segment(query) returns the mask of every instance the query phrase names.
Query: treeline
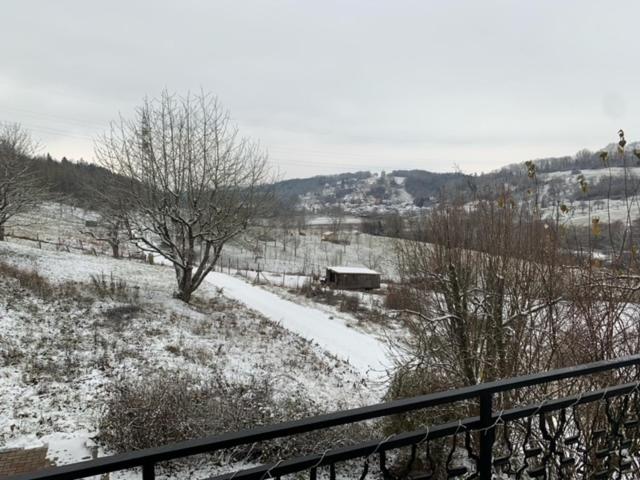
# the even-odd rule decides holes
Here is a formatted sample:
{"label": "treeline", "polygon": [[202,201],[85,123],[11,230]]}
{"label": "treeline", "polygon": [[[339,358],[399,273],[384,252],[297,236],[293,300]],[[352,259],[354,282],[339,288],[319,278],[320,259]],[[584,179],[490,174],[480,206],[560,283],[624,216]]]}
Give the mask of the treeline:
{"label": "treeline", "polygon": [[461,173],[437,173],[421,170],[396,170],[390,173],[391,176],[406,178],[404,185],[406,191],[414,197],[414,203],[418,206],[425,206],[430,204],[438,197],[447,191],[451,193],[462,190],[468,190],[469,180],[472,176]]}
{"label": "treeline", "polygon": [[30,157],[23,159],[29,166],[29,171],[40,180],[42,184],[53,194],[60,196],[63,201],[88,209],[97,209],[99,200],[95,193],[102,186],[112,184],[115,176],[103,167],[83,161],[71,161],[64,157],[59,161],[47,154],[44,156]]}
{"label": "treeline", "polygon": [[[578,170],[587,169],[598,169],[610,167],[632,167],[640,165],[640,150],[638,150],[637,144],[628,145],[623,154],[619,152],[613,144],[600,151],[594,152],[587,149],[580,150],[575,156],[554,157],[532,160],[536,166],[538,173],[548,173],[568,170],[577,173]],[[514,172],[517,174],[523,171],[523,165],[520,163],[508,165],[499,170],[498,173]],[[603,152],[608,153],[603,159]]]}

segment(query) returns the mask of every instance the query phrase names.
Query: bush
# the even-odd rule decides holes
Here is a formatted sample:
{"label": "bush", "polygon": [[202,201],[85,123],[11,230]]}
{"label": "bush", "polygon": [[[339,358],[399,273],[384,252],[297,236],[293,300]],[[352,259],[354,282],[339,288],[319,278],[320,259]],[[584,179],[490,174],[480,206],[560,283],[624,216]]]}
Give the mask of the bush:
{"label": "bush", "polygon": [[104,311],[103,314],[110,326],[111,326],[117,329],[121,328],[127,322],[131,320],[142,310],[140,306],[129,304],[110,307]]}
{"label": "bush", "polygon": [[108,277],[103,273],[99,275],[91,275],[91,281],[90,285],[93,292],[101,298],[109,298],[122,301],[131,302],[137,301],[139,298],[139,288],[136,286],[130,287],[125,280],[115,277],[112,272]]}
{"label": "bush", "polygon": [[[472,415],[462,404],[452,404],[420,410],[383,418],[381,424],[384,436],[397,435],[404,432],[422,429],[427,425],[439,425]],[[449,389],[449,384],[430,371],[421,368],[413,369],[397,368],[390,380],[389,387],[384,400],[390,401],[422,395]],[[429,445],[432,471],[434,479],[443,479],[448,478],[446,468],[449,461],[448,456],[451,450],[449,437],[430,441]],[[406,462],[406,458],[398,458],[400,464]],[[458,463],[456,458],[453,462]]]}
{"label": "bush", "polygon": [[17,267],[4,262],[0,262],[0,275],[9,278],[13,278],[18,281],[19,286],[30,291],[37,296],[45,299],[50,298],[56,293],[66,296],[71,296],[75,294],[76,290],[74,284],[70,282],[57,286],[53,284],[47,279],[40,274],[37,270],[33,269],[28,270]]}
{"label": "bush", "polygon": [[356,295],[338,292],[322,284],[306,281],[299,290],[305,297],[309,298],[318,303],[324,303],[333,306],[337,305],[341,312],[357,313],[360,308],[360,298]]}
{"label": "bush", "polygon": [[340,307],[340,311],[354,313],[358,311],[360,306],[360,300],[358,296],[350,295],[346,294],[342,294],[341,297]]}
{"label": "bush", "polygon": [[0,337],[0,366],[12,366],[19,365],[25,357],[25,353],[23,349],[17,344],[9,341],[9,339],[4,340]]}
{"label": "bush", "polygon": [[390,310],[407,310],[420,311],[420,304],[414,292],[409,288],[405,286],[399,286],[397,287],[389,287],[389,290],[384,300],[384,307]]}
{"label": "bush", "polygon": [[[290,420],[321,413],[317,406],[299,392],[288,392],[285,399],[275,394],[272,379],[252,379],[245,383],[226,380],[222,372],[218,371],[205,377],[178,372],[165,372],[142,378],[123,378],[114,382],[111,397],[107,400],[105,411],[99,426],[100,432],[99,439],[109,449],[120,452],[142,449],[190,439]],[[277,460],[281,455],[292,456],[321,451],[364,438],[367,433],[371,433],[370,426],[356,425],[331,429],[262,443],[253,447],[249,446],[238,447],[232,452],[220,452],[212,456],[214,463],[222,464],[231,454],[234,459],[244,458],[248,461],[268,462]],[[210,455],[207,461],[213,461]]]}
{"label": "bush", "polygon": [[303,295],[315,301],[322,302],[332,305],[336,304],[336,296],[335,291],[321,284],[314,282],[306,281],[302,286],[300,290]]}

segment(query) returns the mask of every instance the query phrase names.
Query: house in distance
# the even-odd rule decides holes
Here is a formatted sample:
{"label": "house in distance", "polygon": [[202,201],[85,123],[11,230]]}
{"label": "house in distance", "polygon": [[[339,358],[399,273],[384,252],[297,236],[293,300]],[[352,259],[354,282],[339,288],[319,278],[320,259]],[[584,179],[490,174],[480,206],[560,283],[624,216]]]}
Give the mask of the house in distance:
{"label": "house in distance", "polygon": [[325,284],[340,289],[375,289],[380,287],[380,273],[370,269],[362,267],[332,266],[326,268]]}

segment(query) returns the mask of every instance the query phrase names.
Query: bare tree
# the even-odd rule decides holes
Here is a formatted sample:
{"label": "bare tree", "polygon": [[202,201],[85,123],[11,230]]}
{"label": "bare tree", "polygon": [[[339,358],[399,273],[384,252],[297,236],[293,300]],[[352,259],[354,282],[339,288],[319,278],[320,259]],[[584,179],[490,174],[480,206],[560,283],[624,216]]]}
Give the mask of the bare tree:
{"label": "bare tree", "polygon": [[129,228],[128,216],[130,210],[125,198],[122,198],[115,189],[110,189],[107,194],[101,193],[97,194],[101,201],[97,210],[99,214],[99,218],[95,227],[86,227],[80,232],[96,241],[106,243],[111,249],[113,258],[120,258],[122,254],[121,248],[124,243],[129,240],[128,232]]}
{"label": "bare tree", "polygon": [[332,241],[337,242],[342,239],[345,222],[345,213],[343,209],[340,205],[332,207],[328,210],[328,216]]}
{"label": "bare tree", "polygon": [[[541,350],[553,350],[556,346],[547,344],[549,337],[546,332],[559,330],[557,306],[563,298],[557,246],[553,235],[527,211],[508,202],[502,206],[489,202],[482,202],[471,212],[466,212],[462,206],[442,206],[430,213],[425,224],[433,243],[414,242],[398,242],[397,249],[400,272],[411,289],[412,303],[417,306],[408,324],[413,332],[406,347],[414,354],[403,357],[405,362],[399,371],[420,369],[433,382],[449,387],[474,384],[520,374],[539,362],[545,367]],[[532,318],[537,321],[536,328],[530,329]]]}
{"label": "bare tree", "polygon": [[[479,383],[544,370],[611,358],[636,352],[640,345],[640,325],[632,320],[638,316],[637,294],[640,290],[640,277],[633,272],[594,266],[588,253],[584,259],[562,249],[562,236],[567,233],[555,222],[544,220],[525,204],[517,205],[505,191],[496,202],[481,201],[472,206],[442,204],[428,213],[413,241],[398,241],[396,249],[399,270],[402,277],[402,312],[409,334],[393,342],[399,353],[389,393],[392,398]],[[505,401],[523,400],[506,396]],[[427,233],[430,244],[424,241]]]}
{"label": "bare tree", "polygon": [[386,236],[394,237],[398,238],[402,236],[404,231],[404,219],[398,212],[394,212],[384,216],[384,220],[383,229]]}
{"label": "bare tree", "polygon": [[27,161],[29,157],[35,154],[37,150],[37,144],[33,139],[28,131],[18,124],[14,123],[0,124],[0,241],[5,240],[5,228],[8,221],[17,215],[28,212],[40,204],[44,199],[46,190],[40,181],[31,170]]}
{"label": "bare tree", "polygon": [[177,96],[164,91],[159,98],[144,101],[131,119],[121,118],[96,144],[96,154],[100,162],[114,173],[130,179],[119,192],[132,208],[128,221],[130,238],[145,250],[159,255],[170,261],[175,270],[177,283],[176,297],[186,302],[216,264],[226,243],[247,228],[250,220],[260,215],[268,208],[271,192],[266,186],[271,179],[266,156],[256,143],[241,137],[231,122],[229,114],[214,97],[208,94]]}

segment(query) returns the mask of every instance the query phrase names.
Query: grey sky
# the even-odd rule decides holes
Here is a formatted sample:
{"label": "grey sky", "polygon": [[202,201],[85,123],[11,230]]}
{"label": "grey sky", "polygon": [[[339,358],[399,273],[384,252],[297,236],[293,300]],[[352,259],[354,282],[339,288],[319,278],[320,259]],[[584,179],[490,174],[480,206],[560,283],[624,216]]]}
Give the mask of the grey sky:
{"label": "grey sky", "polygon": [[298,1],[170,1],[4,0],[2,6],[0,89],[0,121],[21,121],[54,156],[93,159],[92,140],[120,112],[127,116],[145,95],[154,96],[165,87],[174,92],[204,89],[218,95],[245,134],[259,139],[286,177],[346,171],[415,168],[442,171],[458,166],[464,171],[488,171],[505,164],[544,156],[571,154],[584,147],[596,149],[615,139],[618,128],[625,128],[629,140],[640,140],[640,52],[637,28],[640,2],[566,1]]}

